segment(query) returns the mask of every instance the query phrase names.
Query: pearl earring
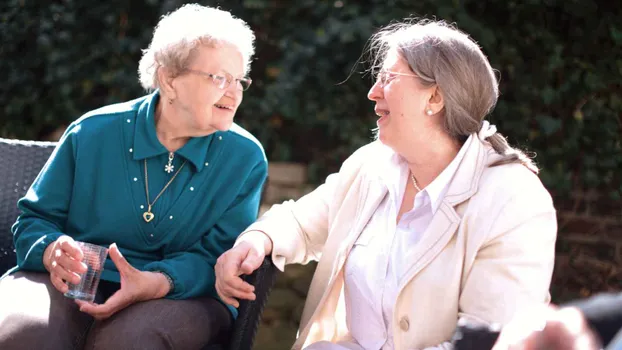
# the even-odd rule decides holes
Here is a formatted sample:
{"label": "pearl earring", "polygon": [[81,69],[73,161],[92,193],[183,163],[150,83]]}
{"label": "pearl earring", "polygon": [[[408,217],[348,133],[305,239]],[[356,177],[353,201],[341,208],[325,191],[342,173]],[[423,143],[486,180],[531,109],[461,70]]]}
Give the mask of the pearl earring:
{"label": "pearl earring", "polygon": [[429,108],[426,112],[427,115],[429,116],[433,115],[433,111],[430,109]]}

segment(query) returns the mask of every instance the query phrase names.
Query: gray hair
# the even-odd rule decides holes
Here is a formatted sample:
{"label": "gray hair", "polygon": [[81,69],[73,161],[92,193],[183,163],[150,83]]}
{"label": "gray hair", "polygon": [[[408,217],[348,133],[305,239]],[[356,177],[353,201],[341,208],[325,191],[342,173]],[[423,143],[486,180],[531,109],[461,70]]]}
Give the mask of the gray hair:
{"label": "gray hair", "polygon": [[160,85],[157,74],[158,69],[164,66],[171,70],[172,75],[177,76],[187,66],[197,45],[209,45],[213,46],[225,43],[235,46],[240,52],[243,58],[245,74],[250,71],[250,61],[254,53],[254,45],[255,35],[246,22],[233,16],[229,12],[218,9],[196,4],[187,4],[172,12],[163,16],[155,28],[152,40],[148,48],[144,51],[139,63],[139,79],[142,86],[148,91],[157,89]]}
{"label": "gray hair", "polygon": [[[478,45],[469,36],[453,26],[441,21],[424,20],[418,21],[412,19],[399,23],[393,23],[381,29],[370,38],[369,48],[372,55],[372,72],[376,72],[382,65],[389,50],[396,49],[399,55],[407,61],[411,69],[419,79],[422,85],[429,87],[437,85],[444,98],[443,118],[445,131],[454,138],[463,142],[470,135],[479,131],[482,126],[484,118],[494,109],[499,95],[498,83],[494,70]],[[497,153],[504,157],[492,166],[510,163],[521,163],[537,174],[538,169],[532,160],[521,151],[510,146],[504,136],[496,133],[486,139]]]}

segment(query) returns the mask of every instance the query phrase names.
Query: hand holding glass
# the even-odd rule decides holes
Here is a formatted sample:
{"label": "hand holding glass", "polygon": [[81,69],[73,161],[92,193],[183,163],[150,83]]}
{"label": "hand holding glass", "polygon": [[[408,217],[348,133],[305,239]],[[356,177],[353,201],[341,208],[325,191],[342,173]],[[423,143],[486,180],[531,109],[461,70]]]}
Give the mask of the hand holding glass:
{"label": "hand holding glass", "polygon": [[76,242],[83,253],[83,257],[82,261],[87,267],[87,271],[83,273],[79,274],[80,278],[80,282],[77,284],[68,283],[69,290],[64,295],[70,298],[84,300],[89,302],[93,302],[96,294],[101,275],[108,252],[107,248],[92,244],[83,242]]}

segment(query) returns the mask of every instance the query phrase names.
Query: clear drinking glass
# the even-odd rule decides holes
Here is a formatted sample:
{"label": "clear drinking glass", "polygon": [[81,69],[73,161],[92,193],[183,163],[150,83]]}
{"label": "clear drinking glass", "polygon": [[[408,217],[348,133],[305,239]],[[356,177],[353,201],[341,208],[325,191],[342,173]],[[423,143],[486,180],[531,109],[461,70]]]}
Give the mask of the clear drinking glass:
{"label": "clear drinking glass", "polygon": [[87,271],[85,273],[79,274],[81,279],[79,284],[73,284],[68,282],[69,289],[64,295],[70,298],[93,302],[94,300],[101,275],[108,252],[108,249],[104,247],[84,242],[76,242],[84,254],[82,261],[87,267]]}

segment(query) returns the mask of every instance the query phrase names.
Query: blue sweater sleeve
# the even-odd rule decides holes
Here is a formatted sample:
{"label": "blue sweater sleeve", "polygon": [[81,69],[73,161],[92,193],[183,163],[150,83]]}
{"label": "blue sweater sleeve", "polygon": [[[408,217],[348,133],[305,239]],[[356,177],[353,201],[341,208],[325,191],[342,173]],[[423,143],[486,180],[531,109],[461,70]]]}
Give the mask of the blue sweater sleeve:
{"label": "blue sweater sleeve", "polygon": [[188,250],[169,254],[163,260],[147,264],[144,270],[151,271],[162,271],[169,275],[173,280],[175,287],[166,297],[170,299],[185,299],[207,294],[216,297],[214,268],[217,258],[224,252],[232,247],[237,237],[242,231],[256,220],[261,197],[262,188],[267,176],[267,164],[263,159],[250,172],[236,198],[210,230]]}
{"label": "blue sweater sleeve", "polygon": [[23,270],[46,271],[43,264],[43,254],[47,246],[62,235],[67,217],[73,186],[75,163],[75,132],[77,128],[70,126],[65,132],[59,143],[23,198],[17,202],[21,213],[12,229],[17,258],[17,265]]}

